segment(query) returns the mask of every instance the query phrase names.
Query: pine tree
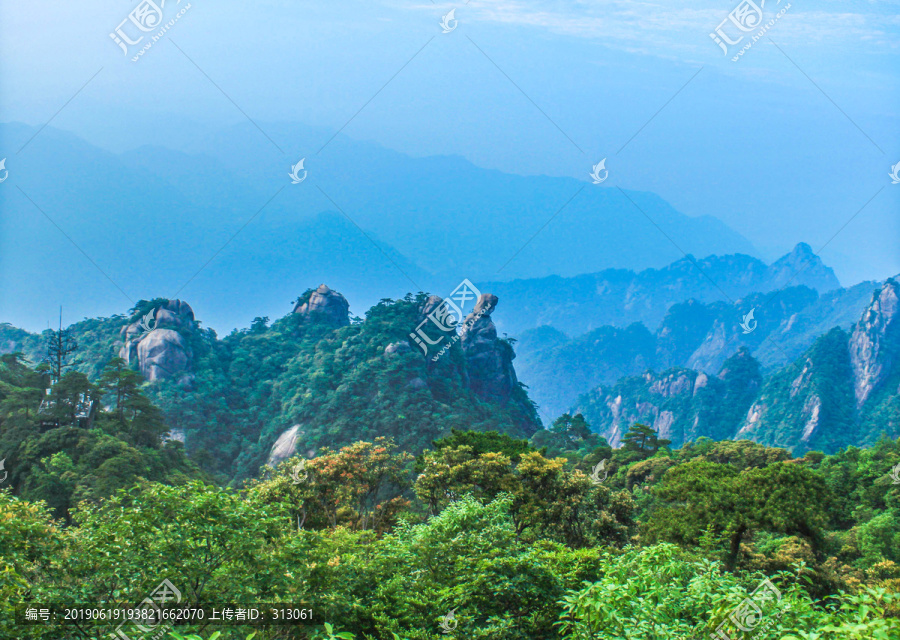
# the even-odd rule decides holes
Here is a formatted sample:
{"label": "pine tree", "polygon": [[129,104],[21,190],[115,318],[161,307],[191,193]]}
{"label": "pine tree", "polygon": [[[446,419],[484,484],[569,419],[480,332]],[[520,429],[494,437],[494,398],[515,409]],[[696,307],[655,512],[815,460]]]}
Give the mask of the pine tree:
{"label": "pine tree", "polygon": [[657,431],[651,427],[640,423],[635,423],[626,433],[622,439],[623,445],[626,450],[646,454],[653,455],[661,448],[669,445],[672,441],[665,439],[659,439],[657,436]]}

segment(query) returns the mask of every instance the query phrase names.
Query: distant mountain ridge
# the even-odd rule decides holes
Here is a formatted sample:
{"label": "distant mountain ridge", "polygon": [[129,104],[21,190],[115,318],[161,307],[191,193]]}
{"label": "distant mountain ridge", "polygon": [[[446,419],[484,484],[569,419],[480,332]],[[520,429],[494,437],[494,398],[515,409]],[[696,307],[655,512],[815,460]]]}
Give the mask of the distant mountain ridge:
{"label": "distant mountain ridge", "polygon": [[[765,373],[786,365],[810,346],[816,339],[837,325],[848,330],[868,303],[876,283],[864,283],[842,290],[831,269],[824,265],[807,244],[800,244],[791,252],[769,266],[749,256],[713,256],[700,261],[702,272],[686,258],[663,269],[637,273],[617,270],[557,281],[551,286],[548,280],[488,284],[492,290],[505,291],[511,297],[527,295],[544,296],[520,304],[544,310],[540,318],[559,323],[526,330],[517,335],[517,371],[541,409],[545,423],[568,409],[580,395],[600,385],[612,384],[622,377],[639,374],[648,369],[662,370],[677,365],[715,375],[727,359],[744,347],[758,359]],[[509,331],[509,324],[523,326],[534,317],[517,309],[514,314],[505,314],[498,328]],[[612,320],[607,325],[570,337],[560,327],[590,326],[597,317]],[[752,312],[753,331],[745,334],[741,322]]]}
{"label": "distant mountain ridge", "polygon": [[[620,190],[571,178],[512,175],[480,168],[459,157],[416,158],[339,135],[320,154],[314,153],[332,133],[295,124],[260,123],[274,138],[289,142],[283,155],[272,149],[249,122],[202,138],[187,152],[152,145],[116,155],[49,125],[17,157],[8,161],[9,178],[0,190],[0,205],[6,213],[0,235],[0,318],[34,330],[45,326],[47,313],[22,305],[36,289],[75,318],[115,313],[123,303],[162,294],[187,298],[205,310],[205,322],[223,332],[252,323],[251,312],[275,316],[284,306],[283,290],[323,280],[342,292],[358,314],[381,299],[424,291],[448,292],[465,278],[477,283],[499,279],[574,275],[612,267],[635,269],[664,266],[681,256],[665,236],[648,223],[636,204],[685,249],[697,255],[755,252],[748,240],[715,218],[686,216],[652,193]],[[16,123],[0,125],[0,140],[6,148],[19,148],[36,133],[36,128]],[[290,184],[289,169],[302,157],[309,177],[302,184]],[[77,249],[48,221],[47,216],[69,236]],[[78,251],[89,255],[100,271]]]}
{"label": "distant mountain ridge", "polygon": [[672,305],[691,299],[701,302],[737,300],[751,293],[766,293],[788,287],[804,286],[822,293],[840,289],[841,285],[831,268],[826,266],[807,243],[798,243],[792,251],[770,265],[756,258],[744,254],[714,255],[698,260],[692,257],[682,258],[664,267],[637,272],[624,269],[612,269],[568,278],[553,276],[547,278],[484,283],[484,288],[495,292],[518,311],[510,317],[505,317],[499,328],[509,334],[518,336],[527,329],[548,325],[572,336],[577,336],[605,325],[624,327],[639,321],[653,332]]}

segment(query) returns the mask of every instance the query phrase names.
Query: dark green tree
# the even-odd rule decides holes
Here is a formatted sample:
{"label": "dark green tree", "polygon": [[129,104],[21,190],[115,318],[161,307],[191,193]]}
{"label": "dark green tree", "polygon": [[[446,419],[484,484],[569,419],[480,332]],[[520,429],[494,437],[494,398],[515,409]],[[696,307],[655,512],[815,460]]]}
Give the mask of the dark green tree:
{"label": "dark green tree", "polygon": [[739,471],[732,466],[696,459],[668,470],[653,494],[662,502],[653,511],[642,530],[648,540],[675,542],[685,546],[698,545],[703,535],[726,539],[725,566],[731,571],[736,567],[742,544],[751,533],[763,531],[801,536],[810,542],[814,550],[820,547],[830,496],[821,477],[805,467],[787,462],[779,462],[764,468],[755,468]]}
{"label": "dark green tree", "polygon": [[658,438],[656,430],[649,426],[639,423],[635,423],[624,435],[622,439],[624,450],[637,453],[644,457],[650,457],[656,453],[660,448],[666,447],[671,444],[670,440]]}

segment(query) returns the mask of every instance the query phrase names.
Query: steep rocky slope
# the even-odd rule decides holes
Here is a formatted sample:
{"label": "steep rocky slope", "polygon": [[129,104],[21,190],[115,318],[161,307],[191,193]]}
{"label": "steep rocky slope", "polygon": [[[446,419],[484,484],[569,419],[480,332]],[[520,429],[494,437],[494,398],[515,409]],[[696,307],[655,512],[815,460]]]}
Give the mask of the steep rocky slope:
{"label": "steep rocky slope", "polygon": [[137,320],[123,327],[119,333],[124,343],[119,352],[119,356],[132,366],[136,367],[148,381],[177,377],[180,383],[189,385],[191,377],[189,372],[192,366],[193,353],[182,334],[196,329],[193,311],[188,303],[178,300],[168,300]]}
{"label": "steep rocky slope", "polygon": [[671,368],[659,374],[649,371],[642,375],[627,377],[612,385],[600,387],[580,398],[573,411],[582,413],[595,430],[606,438],[612,446],[619,446],[626,430],[636,422],[650,425],[659,432],[660,437],[671,440],[675,447],[703,436],[715,439],[727,439],[733,436],[748,408],[757,394],[762,382],[758,365],[746,349],[742,349],[725,363],[718,375],[713,376],[681,367]]}
{"label": "steep rocky slope", "polygon": [[[864,283],[849,289],[841,289],[822,295],[805,286],[790,287],[770,294],[753,293],[733,302],[715,302],[706,304],[693,300],[672,305],[654,334],[637,322],[623,329],[610,326],[600,328],[571,339],[551,326],[525,332],[518,343],[517,369],[521,380],[528,385],[532,398],[540,405],[545,421],[567,410],[578,396],[600,385],[610,385],[623,376],[637,375],[649,368],[659,371],[676,365],[716,375],[727,359],[745,347],[759,361],[764,372],[770,373],[796,359],[822,335],[835,326],[850,330],[870,301],[875,283]],[[746,332],[742,323],[751,311],[753,315]],[[567,376],[556,375],[559,370],[567,370]]]}
{"label": "steep rocky slope", "polygon": [[716,377],[690,368],[674,368],[659,374],[649,372],[599,387],[574,403],[598,432],[616,444],[627,426],[636,421],[651,424],[676,444],[699,437],[750,439],[768,445],[791,449],[797,454],[809,450],[834,451],[843,446],[871,444],[883,434],[896,438],[900,431],[900,286],[893,278],[873,293],[862,316],[849,332],[837,326],[816,340],[799,358],[764,379],[760,377],[758,364],[746,347],[727,360]]}

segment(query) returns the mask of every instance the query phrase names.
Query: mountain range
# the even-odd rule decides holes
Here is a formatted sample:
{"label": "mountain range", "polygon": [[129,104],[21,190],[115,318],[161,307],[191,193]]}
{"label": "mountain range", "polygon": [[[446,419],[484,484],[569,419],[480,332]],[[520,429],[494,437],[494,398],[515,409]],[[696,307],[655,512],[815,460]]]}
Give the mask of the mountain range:
{"label": "mountain range", "polygon": [[[443,360],[422,355],[412,333],[442,302],[437,295],[382,301],[367,312],[365,319],[351,319],[347,299],[323,285],[296,298],[293,312],[271,323],[258,317],[251,328],[221,338],[199,325],[190,306],[179,300],[156,299],[139,303],[129,314],[83,321],[68,328],[80,345],[71,365],[93,378],[117,355],[146,377],[148,394],[161,406],[176,438],[224,478],[248,477],[268,460],[377,435],[388,435],[413,452],[458,424],[528,437],[541,428],[536,411],[514,368],[514,342],[498,336],[494,317],[515,315],[494,294],[483,293],[460,340],[451,340]],[[900,285],[892,278],[870,293],[857,321],[848,327],[833,326],[785,366],[763,367],[751,348],[780,339],[790,326],[810,326],[804,316],[811,309],[845,305],[862,295],[852,290],[822,295],[803,285],[782,290],[777,303],[765,304],[764,294],[750,294],[742,304],[759,307],[759,332],[743,337],[715,372],[684,366],[707,340],[712,325],[738,324],[740,308],[689,301],[674,305],[655,334],[636,322],[627,328],[603,327],[568,346],[557,330],[546,327],[525,334],[558,341],[554,375],[568,391],[591,383],[590,371],[599,362],[610,381],[579,395],[567,408],[585,416],[592,428],[616,447],[630,424],[645,422],[676,445],[705,436],[718,439],[743,438],[798,451],[870,444],[883,433],[896,438],[900,425]],[[0,325],[0,353],[23,352],[35,364],[43,358],[45,337],[6,325]],[[638,375],[626,374],[635,363],[649,365]],[[532,389],[532,400],[547,389]],[[663,363],[660,374],[648,366]]]}
{"label": "mountain range", "polygon": [[[766,374],[794,360],[820,336],[836,326],[849,329],[861,314],[879,283],[867,282],[843,289],[830,269],[802,242],[790,253],[770,265],[746,255],[712,256],[698,262],[686,258],[664,268],[640,271],[612,270],[576,277],[493,283],[487,286],[517,310],[497,321],[500,331],[510,331],[517,341],[517,371],[540,408],[545,424],[571,407],[578,397],[600,385],[610,385],[622,377],[679,365],[714,375],[740,348],[748,348]],[[747,332],[741,324],[748,320]]]}
{"label": "mountain range", "polygon": [[625,429],[636,421],[649,424],[676,446],[703,436],[719,439],[749,439],[766,445],[787,448],[797,454],[810,450],[832,452],[849,445],[869,445],[885,434],[892,439],[900,435],[900,284],[891,278],[872,294],[858,321],[847,330],[837,326],[815,340],[812,345],[788,365],[765,376],[747,348],[742,347],[724,362],[717,375],[683,367],[622,378],[614,384],[601,386],[580,397],[574,406],[614,446],[619,444]]}
{"label": "mountain range", "polygon": [[825,265],[807,243],[799,243],[792,251],[769,265],[758,259],[746,254],[714,255],[699,259],[689,255],[660,268],[649,268],[639,271],[619,268],[570,277],[555,276],[537,279],[519,279],[508,282],[486,282],[483,289],[495,292],[516,309],[516,313],[505,318],[499,325],[502,331],[518,336],[528,329],[548,325],[574,337],[606,325],[623,327],[639,321],[652,331],[656,329],[672,305],[691,299],[701,302],[733,302],[751,293],[765,293],[795,286],[804,286],[822,293],[839,289],[841,285],[831,268]]}
{"label": "mountain range", "polygon": [[[284,290],[324,281],[345,294],[357,314],[384,298],[420,291],[450,292],[463,279],[480,282],[559,275],[567,278],[612,267],[632,269],[660,268],[684,256],[676,246],[697,256],[756,252],[747,240],[715,218],[686,216],[652,193],[624,190],[570,178],[512,175],[478,167],[458,157],[413,157],[340,135],[323,147],[333,132],[293,124],[259,123],[268,135],[284,144],[282,154],[249,123],[200,137],[189,144],[174,140],[115,154],[50,125],[41,130],[15,123],[0,125],[1,147],[22,150],[7,158],[9,177],[0,190],[0,205],[6,214],[0,221],[0,318],[34,330],[43,327],[60,303],[73,318],[115,313],[123,304],[163,293],[172,298],[187,297],[206,310],[205,323],[221,330],[249,326],[254,316],[279,314],[288,300]],[[301,184],[293,184],[287,173],[303,157],[308,175]],[[46,307],[22,305],[39,290]]]}

